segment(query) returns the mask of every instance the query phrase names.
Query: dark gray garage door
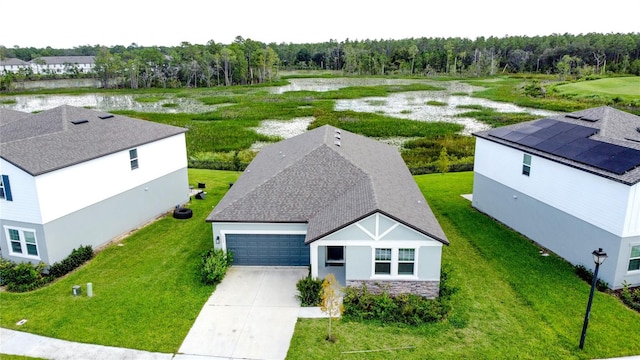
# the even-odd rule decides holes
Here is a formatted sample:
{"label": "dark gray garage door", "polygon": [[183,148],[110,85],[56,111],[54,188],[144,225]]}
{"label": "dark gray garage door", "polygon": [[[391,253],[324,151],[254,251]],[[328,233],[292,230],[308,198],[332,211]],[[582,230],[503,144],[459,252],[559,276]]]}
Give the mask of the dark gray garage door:
{"label": "dark gray garage door", "polygon": [[233,264],[238,265],[284,266],[307,266],[310,262],[309,247],[304,244],[305,235],[254,234],[226,234],[226,241],[227,251],[233,252]]}

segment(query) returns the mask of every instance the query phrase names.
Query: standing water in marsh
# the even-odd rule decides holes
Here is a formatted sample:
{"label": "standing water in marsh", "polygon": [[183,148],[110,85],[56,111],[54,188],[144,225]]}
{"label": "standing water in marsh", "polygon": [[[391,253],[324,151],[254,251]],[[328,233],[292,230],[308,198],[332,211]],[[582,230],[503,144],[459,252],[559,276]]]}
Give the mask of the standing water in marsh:
{"label": "standing water in marsh", "polygon": [[[397,118],[421,121],[438,121],[458,123],[464,125],[463,135],[490,128],[489,126],[472,118],[455,117],[468,110],[457,107],[461,105],[476,105],[494,109],[499,112],[520,112],[538,115],[542,117],[555,114],[553,112],[520,107],[512,104],[471,97],[471,93],[479,88],[456,81],[439,82],[426,80],[362,78],[297,78],[288,80],[290,85],[273,87],[269,91],[277,95],[289,91],[308,91],[323,92],[355,86],[403,85],[418,83],[425,83],[439,87],[444,90],[402,92],[392,93],[386,97],[371,97],[356,99],[336,100],[334,110],[378,113]],[[144,112],[179,113],[201,113],[215,110],[228,104],[205,105],[196,97],[178,97],[168,92],[160,100],[147,102],[136,100],[136,96],[128,94],[120,95],[112,94],[54,95],[19,95],[5,98],[13,102],[0,103],[0,107],[26,112],[36,112],[66,104],[74,106],[91,108],[104,111],[129,110]],[[276,135],[286,138],[306,131],[305,125],[313,119],[305,118],[288,120],[265,120],[255,131],[269,135]]]}

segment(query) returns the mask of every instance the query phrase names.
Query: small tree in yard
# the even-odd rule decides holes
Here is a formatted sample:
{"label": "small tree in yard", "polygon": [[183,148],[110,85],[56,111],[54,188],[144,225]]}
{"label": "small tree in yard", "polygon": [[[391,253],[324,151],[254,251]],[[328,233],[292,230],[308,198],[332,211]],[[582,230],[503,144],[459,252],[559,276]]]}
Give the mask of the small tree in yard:
{"label": "small tree in yard", "polygon": [[340,296],[336,293],[337,283],[334,275],[330,272],[325,278],[322,284],[322,295],[321,310],[329,316],[328,334],[326,339],[331,342],[335,342],[335,338],[332,334],[332,319],[338,319],[342,314],[344,310],[342,302],[340,300]]}

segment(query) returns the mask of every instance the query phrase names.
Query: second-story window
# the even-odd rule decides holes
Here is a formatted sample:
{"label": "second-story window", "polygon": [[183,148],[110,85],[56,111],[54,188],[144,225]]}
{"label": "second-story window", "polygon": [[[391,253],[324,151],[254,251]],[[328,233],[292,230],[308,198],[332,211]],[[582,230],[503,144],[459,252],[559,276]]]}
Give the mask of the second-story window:
{"label": "second-story window", "polygon": [[531,170],[531,162],[532,158],[531,155],[527,154],[524,154],[523,159],[522,173],[523,175],[530,176]]}
{"label": "second-story window", "polygon": [[131,149],[130,151],[129,149],[130,162],[131,170],[134,170],[138,168],[139,167],[138,158],[137,149]]}

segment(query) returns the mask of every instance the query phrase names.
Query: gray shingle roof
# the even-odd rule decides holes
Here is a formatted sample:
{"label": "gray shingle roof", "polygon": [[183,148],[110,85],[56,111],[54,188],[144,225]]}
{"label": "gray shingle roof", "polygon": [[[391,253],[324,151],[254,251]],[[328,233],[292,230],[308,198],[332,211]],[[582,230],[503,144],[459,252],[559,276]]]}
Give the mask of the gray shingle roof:
{"label": "gray shingle roof", "polygon": [[46,64],[52,65],[55,64],[63,64],[67,63],[72,64],[94,64],[95,60],[95,56],[45,56],[43,57],[37,58],[30,61],[30,63],[36,63],[42,60]]}
{"label": "gray shingle roof", "polygon": [[[390,146],[362,136],[328,126],[324,126],[263,148],[260,152],[207,218],[207,222],[308,222],[306,241],[309,243],[376,212],[382,213],[422,233],[448,244],[444,233],[397,150]],[[341,139],[335,139],[338,131]]]}
{"label": "gray shingle roof", "polygon": [[[2,110],[1,114],[3,119],[0,123],[0,157],[34,176],[80,163],[182,133],[188,130],[183,128],[130,118],[125,116],[118,115],[105,119],[99,118],[109,114],[98,111],[65,105],[35,114],[16,115],[14,111]],[[13,116],[14,121],[4,121],[5,113]],[[89,120],[85,123],[76,125],[71,122],[78,120]]]}
{"label": "gray shingle roof", "polygon": [[[20,119],[30,115],[30,114],[19,111],[4,108],[0,108],[0,126]],[[2,133],[0,133],[0,139],[2,139]]]}
{"label": "gray shingle roof", "polygon": [[7,58],[3,59],[0,59],[0,66],[9,66],[14,65],[23,66],[27,66],[30,64],[29,63],[17,58]]}
{"label": "gray shingle roof", "polygon": [[[621,146],[632,149],[640,150],[640,117],[608,106],[603,106],[565,114],[549,117],[555,120],[597,129],[597,133],[589,138],[591,139]],[[503,139],[490,135],[492,130],[476,132],[475,136],[536,155],[585,171],[629,185],[640,182],[640,166],[630,170],[623,174],[618,174],[588,165],[566,158]],[[524,128],[538,120],[534,120],[500,128],[515,130]],[[579,117],[589,119],[590,121],[578,119]]]}

